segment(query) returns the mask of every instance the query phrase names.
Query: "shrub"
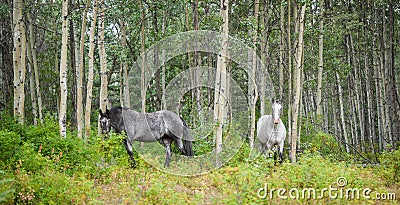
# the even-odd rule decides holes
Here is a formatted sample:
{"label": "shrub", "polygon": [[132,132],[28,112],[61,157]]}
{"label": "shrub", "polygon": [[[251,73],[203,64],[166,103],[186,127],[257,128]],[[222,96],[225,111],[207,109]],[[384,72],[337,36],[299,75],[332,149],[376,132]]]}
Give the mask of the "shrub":
{"label": "shrub", "polygon": [[341,150],[336,139],[331,135],[324,133],[320,132],[314,135],[307,135],[302,138],[302,142],[300,147],[304,148],[306,150],[305,151],[313,153],[317,152],[326,157],[331,157],[335,159],[341,158]]}
{"label": "shrub", "polygon": [[14,181],[13,180],[9,178],[3,178],[4,174],[4,173],[1,169],[0,171],[0,175],[3,177],[0,180],[0,202],[5,202],[10,195],[15,191],[15,189],[11,188],[10,182]]}
{"label": "shrub", "polygon": [[0,156],[0,168],[7,170],[11,169],[15,167],[15,163],[18,159],[21,151],[20,147],[22,143],[20,136],[16,133],[12,131],[4,130],[0,130],[0,151],[1,149]]}
{"label": "shrub", "polygon": [[383,153],[380,157],[380,160],[382,164],[383,164],[385,168],[379,170],[380,173],[387,182],[389,184],[396,184],[396,183],[400,185],[400,148],[397,149],[397,150],[390,152]]}

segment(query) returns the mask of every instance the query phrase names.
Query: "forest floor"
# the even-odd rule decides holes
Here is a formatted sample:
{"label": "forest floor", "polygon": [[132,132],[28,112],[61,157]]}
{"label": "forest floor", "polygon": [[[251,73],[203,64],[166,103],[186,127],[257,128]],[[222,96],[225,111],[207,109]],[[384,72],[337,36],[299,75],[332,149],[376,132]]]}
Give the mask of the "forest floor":
{"label": "forest floor", "polygon": [[362,168],[349,164],[331,162],[317,155],[301,157],[299,164],[284,163],[275,167],[271,160],[260,161],[253,163],[237,163],[225,166],[210,173],[198,176],[188,177],[177,176],[162,172],[154,168],[146,167],[135,169],[118,168],[112,171],[110,175],[100,179],[93,188],[97,194],[94,199],[86,198],[88,204],[95,201],[101,204],[268,204],[400,204],[400,185],[385,180],[383,172],[380,168]]}
{"label": "forest floor", "polygon": [[[221,168],[196,176],[180,176],[164,172],[152,166],[136,155],[137,168],[130,168],[126,152],[121,142],[123,136],[112,135],[107,141],[99,137],[84,140],[76,138],[73,132],[65,139],[59,137],[57,122],[47,122],[42,126],[22,126],[9,121],[2,121],[0,127],[0,203],[7,204],[400,204],[400,149],[379,154],[380,165],[359,166],[352,155],[344,156],[331,147],[337,144],[333,137],[330,142],[328,135],[313,136],[314,141],[311,146],[303,142],[304,151],[298,155],[298,162],[291,164],[287,159],[281,164],[274,164],[273,159],[261,157],[254,160],[248,160],[249,147],[245,143],[236,155]],[[173,170],[178,164],[173,158],[168,169]],[[204,148],[196,146],[197,154]],[[197,169],[195,166],[186,169]]]}

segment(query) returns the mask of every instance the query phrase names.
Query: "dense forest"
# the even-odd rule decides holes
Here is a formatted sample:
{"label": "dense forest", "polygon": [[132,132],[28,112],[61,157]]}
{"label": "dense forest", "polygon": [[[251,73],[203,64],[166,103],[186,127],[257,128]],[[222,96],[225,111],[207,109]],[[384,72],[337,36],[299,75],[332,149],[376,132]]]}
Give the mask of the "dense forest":
{"label": "dense forest", "polygon": [[[308,0],[296,1],[246,0],[197,1],[168,0],[162,1],[140,0],[133,1],[75,0],[56,1],[0,0],[0,150],[0,201],[9,204],[88,203],[123,204],[170,203],[236,204],[247,203],[292,203],[272,193],[262,197],[260,190],[265,186],[280,188],[314,188],[319,190],[332,186],[372,189],[374,201],[367,197],[351,198],[313,197],[321,203],[373,203],[380,199],[390,203],[399,202],[400,172],[400,54],[400,3],[392,0]],[[137,165],[132,169],[128,164],[128,156],[123,145],[125,135],[111,132],[106,140],[100,129],[99,110],[105,111],[115,106],[128,107],[144,113],[167,109],[179,114],[188,125],[194,138],[193,146],[195,157],[214,156],[218,161],[206,165],[176,158],[179,154],[175,148],[170,168],[153,166],[163,161],[164,151],[159,157],[147,156],[151,146],[138,142],[134,155]],[[261,116],[272,114],[271,104],[276,100],[282,101],[281,119],[286,128],[283,163],[277,163],[269,157],[252,157],[259,147],[257,136],[257,121]],[[294,198],[300,203],[308,203],[310,198]],[[344,179],[346,183],[341,185],[339,179]]]}

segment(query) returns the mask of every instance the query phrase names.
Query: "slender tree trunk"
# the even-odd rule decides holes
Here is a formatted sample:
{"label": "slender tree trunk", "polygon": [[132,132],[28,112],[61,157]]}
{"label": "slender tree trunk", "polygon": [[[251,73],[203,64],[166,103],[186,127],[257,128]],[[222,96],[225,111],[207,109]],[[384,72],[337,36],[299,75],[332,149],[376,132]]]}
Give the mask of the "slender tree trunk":
{"label": "slender tree trunk", "polygon": [[80,38],[79,59],[78,68],[76,71],[76,77],[77,95],[77,99],[76,97],[77,103],[76,112],[77,124],[78,138],[82,138],[83,128],[83,95],[82,97],[83,84],[82,80],[83,78],[84,56],[85,39],[86,33],[87,15],[91,0],[87,0],[86,2],[86,6],[82,17],[81,34]]}
{"label": "slender tree trunk", "polygon": [[121,36],[120,43],[124,50],[123,57],[121,58],[120,73],[120,80],[121,84],[120,89],[120,98],[121,106],[124,107],[130,107],[130,93],[128,80],[128,69],[127,54],[126,52],[128,48],[127,47],[127,36],[126,25],[125,21],[121,20],[120,25],[121,23]]}
{"label": "slender tree trunk", "polygon": [[258,94],[258,90],[256,86],[256,79],[257,61],[257,47],[258,37],[257,32],[258,22],[259,4],[259,0],[255,0],[254,5],[254,15],[255,23],[253,27],[253,43],[252,64],[252,70],[251,75],[248,82],[250,87],[249,92],[250,99],[251,117],[250,121],[251,125],[250,129],[249,144],[251,150],[254,146],[255,125],[256,111],[256,109],[255,111]]}
{"label": "slender tree trunk", "polygon": [[323,5],[324,0],[320,0],[319,2],[320,12],[319,17],[320,15],[319,30],[320,30],[318,48],[319,46],[318,59],[318,73],[317,92],[317,107],[316,112],[317,116],[320,116],[322,114],[321,109],[322,103],[321,105],[322,95],[322,83],[323,63],[323,38],[324,36],[323,31],[324,19],[323,14],[324,10]]}
{"label": "slender tree trunk", "polygon": [[220,166],[220,162],[218,156],[222,151],[222,139],[224,123],[225,111],[225,101],[226,81],[226,68],[228,59],[226,58],[227,54],[228,44],[228,40],[227,36],[229,33],[228,27],[229,23],[229,0],[221,0],[221,10],[220,10],[222,17],[223,22],[221,28],[223,34],[225,34],[222,39],[221,46],[221,52],[218,56],[216,78],[215,82],[216,86],[215,87],[214,110],[214,120],[216,123],[215,131],[216,137],[216,149],[215,147],[216,155],[216,164]]}
{"label": "slender tree trunk", "polygon": [[369,69],[369,65],[367,64],[368,58],[367,60],[368,56],[366,54],[364,57],[365,82],[366,88],[366,95],[367,107],[368,127],[369,127],[368,131],[368,135],[369,143],[371,147],[372,151],[372,153],[375,153],[374,140],[374,136],[376,136],[375,129],[375,125],[373,117],[375,113],[373,113],[373,99],[371,90],[369,75],[370,77]]}
{"label": "slender tree trunk", "polygon": [[[355,55],[356,53],[354,46],[352,34],[351,35],[350,31],[348,35],[349,37],[350,54],[352,61],[353,72],[354,80],[354,87],[356,111],[358,118],[358,127],[360,131],[360,143],[359,141],[361,151],[364,151],[364,147],[365,143],[364,144],[365,131],[364,133],[363,113],[361,99],[360,95],[361,95],[359,87],[360,79],[358,69],[359,62],[356,62],[357,59]],[[356,124],[357,126],[357,121]]]}
{"label": "slender tree trunk", "polygon": [[260,112],[261,116],[265,115],[266,105],[266,81],[265,83],[266,74],[269,62],[268,51],[269,53],[269,45],[268,41],[269,29],[268,21],[269,23],[269,0],[265,1],[264,7],[260,13],[262,14],[260,20],[262,25],[264,25],[264,29],[261,35],[261,60],[265,67],[265,70],[259,70],[263,73],[258,74],[261,76],[260,95]]}
{"label": "slender tree trunk", "polygon": [[[72,83],[70,87],[70,96],[71,100],[70,101],[72,110],[71,114],[71,118],[69,121],[73,127],[76,126],[77,122],[76,113],[76,106],[77,88],[75,83],[74,82],[76,82],[77,58],[75,40],[74,21],[71,17],[69,20],[69,40],[70,38],[69,45],[69,50],[70,54],[69,58],[70,60],[70,65],[72,76]],[[69,0],[69,7],[68,5],[69,10],[68,13],[71,13],[73,8],[73,0]],[[68,81],[68,77],[67,75],[67,79]],[[67,104],[68,106],[68,102],[67,100]]]}
{"label": "slender tree trunk", "polygon": [[141,54],[142,58],[141,65],[141,103],[142,114],[146,112],[146,95],[145,72],[145,27],[145,16],[143,2],[142,0],[140,1],[141,19]]}
{"label": "slender tree trunk", "polygon": [[32,53],[31,49],[29,45],[30,43],[30,39],[26,39],[28,40],[27,52],[28,60],[28,66],[29,82],[30,94],[32,106],[32,110],[34,126],[38,124],[38,118],[36,96],[35,85],[34,76],[34,72],[32,71],[33,63]]}
{"label": "slender tree trunk", "polygon": [[[146,111],[146,91],[145,72],[145,24],[145,12],[143,4],[144,3],[143,0],[140,0],[141,20],[141,54],[142,58],[141,65],[141,107],[142,111],[140,112],[145,113]],[[144,142],[141,142],[141,147],[144,147]]]}
{"label": "slender tree trunk", "polygon": [[399,141],[400,137],[399,138],[400,132],[400,106],[396,81],[396,72],[395,74],[396,66],[395,61],[396,49],[395,32],[394,34],[395,24],[395,18],[393,2],[389,0],[389,11],[388,24],[389,32],[387,36],[386,43],[386,47],[385,45],[387,55],[386,61],[387,63],[385,67],[385,71],[384,71],[386,79],[385,90],[385,98],[387,106],[388,121],[390,128],[392,145],[396,145],[394,143]]}
{"label": "slender tree trunk", "polygon": [[[162,86],[162,109],[165,110],[167,109],[167,104],[165,99],[166,95],[166,71],[165,62],[162,66],[162,78],[161,82]],[[165,29],[166,25],[165,24],[166,14],[165,10],[163,10],[162,21],[162,34],[164,37],[165,33]],[[166,57],[165,49],[162,49],[161,57],[164,62]]]}
{"label": "slender tree trunk", "polygon": [[357,130],[356,121],[357,123],[356,116],[356,107],[353,99],[354,97],[352,85],[355,83],[352,83],[352,76],[349,76],[348,81],[349,99],[349,104],[350,102],[349,108],[350,106],[350,125],[352,146],[354,147],[358,147],[357,134],[356,135]]}
{"label": "slender tree trunk", "polygon": [[291,141],[292,142],[291,147],[290,158],[292,163],[296,163],[296,157],[297,137],[298,122],[299,106],[301,90],[302,85],[301,84],[301,73],[303,48],[304,44],[303,42],[304,26],[304,18],[305,14],[306,4],[304,4],[301,8],[299,28],[298,47],[296,56],[296,62],[295,77],[296,87],[292,109],[292,116],[293,122],[292,126]]}
{"label": "slender tree trunk", "polygon": [[[200,88],[197,86],[198,82],[198,76],[201,76],[202,74],[198,72],[200,70],[194,70],[194,77],[193,75],[194,85],[193,90],[194,98],[196,102],[195,107],[195,111],[196,115],[201,116],[201,106],[202,108],[201,102],[202,100]],[[200,29],[199,27],[199,23],[198,0],[194,0],[193,5],[193,28],[195,31]],[[193,60],[194,66],[198,68],[201,66],[201,54],[198,52],[194,51]]]}
{"label": "slender tree trunk", "polygon": [[37,99],[38,111],[38,115],[40,123],[43,123],[43,117],[42,104],[42,100],[40,91],[39,72],[37,61],[35,45],[34,31],[33,26],[33,21],[32,21],[29,13],[28,12],[27,16],[29,23],[30,21],[29,28],[29,43],[28,47],[30,48],[32,59],[33,69],[34,81],[34,85]]}
{"label": "slender tree trunk", "polygon": [[87,137],[91,135],[91,114],[92,94],[93,86],[94,64],[94,59],[95,37],[96,26],[98,7],[97,0],[94,0],[93,7],[93,18],[91,24],[91,29],[90,33],[89,40],[88,67],[88,73],[87,88],[85,114],[85,137]]}
{"label": "slender tree trunk", "polygon": [[341,117],[341,129],[344,137],[346,152],[348,153],[350,152],[349,147],[349,143],[347,134],[346,123],[344,111],[343,102],[342,85],[341,87],[340,77],[338,73],[336,71],[336,79],[339,96],[340,115]]}
{"label": "slender tree trunk", "polygon": [[384,128],[385,132],[385,137],[388,143],[392,145],[393,141],[390,122],[390,105],[389,107],[390,102],[387,102],[387,96],[386,96],[388,92],[386,91],[388,82],[387,83],[388,78],[386,75],[388,57],[387,40],[386,27],[387,29],[386,20],[386,5],[382,5],[382,25],[381,46],[381,75],[383,82],[383,100],[384,108],[385,124]]}
{"label": "slender tree trunk", "polygon": [[120,105],[121,107],[125,107],[124,101],[125,102],[124,98],[124,94],[123,89],[124,91],[124,85],[123,70],[124,70],[123,63],[120,63],[119,66],[120,67],[119,74],[119,82],[120,84],[119,89]]}
{"label": "slender tree trunk", "polygon": [[[292,52],[291,33],[291,1],[289,0],[288,3],[288,11],[287,30],[287,34],[288,58],[288,98],[287,96],[288,101],[288,105],[292,105],[292,59]],[[288,117],[288,132],[287,136],[291,136],[292,136],[292,113],[292,109],[289,108],[287,113]],[[290,143],[291,145],[291,138],[289,137],[288,140]]]}
{"label": "slender tree trunk", "polygon": [[66,125],[67,121],[66,117],[67,105],[67,96],[68,92],[67,81],[67,73],[68,67],[67,63],[68,43],[68,0],[63,0],[62,9],[62,15],[63,19],[62,28],[62,44],[61,48],[60,71],[60,95],[61,93],[60,101],[59,122],[60,132],[60,136],[66,138]]}
{"label": "slender tree trunk", "polygon": [[[105,2],[104,0],[100,0],[99,3],[99,31],[98,29],[99,35],[98,46],[99,50],[100,66],[100,76],[101,80],[100,95],[100,109],[104,111],[107,107],[108,99],[107,95],[108,91],[108,86],[107,65],[107,58],[106,54],[104,38],[105,38],[105,31],[104,33],[105,25],[105,14],[104,12]],[[98,135],[100,135],[101,134],[100,121],[98,121]]]}
{"label": "slender tree trunk", "polygon": [[279,97],[282,98],[283,98],[284,88],[284,58],[285,50],[284,52],[285,46],[285,25],[284,21],[285,23],[284,1],[282,1],[280,5],[280,33],[281,31],[280,40],[280,46],[279,51],[280,49],[279,62],[279,88]]}
{"label": "slender tree trunk", "polygon": [[18,120],[22,124],[24,124],[25,116],[24,108],[25,100],[25,89],[24,91],[25,84],[26,62],[26,39],[25,24],[23,20],[23,16],[22,12],[24,3],[20,0],[15,0],[13,6],[13,23],[14,31],[13,29],[14,35],[13,34],[14,42],[13,57],[14,77],[14,115]]}

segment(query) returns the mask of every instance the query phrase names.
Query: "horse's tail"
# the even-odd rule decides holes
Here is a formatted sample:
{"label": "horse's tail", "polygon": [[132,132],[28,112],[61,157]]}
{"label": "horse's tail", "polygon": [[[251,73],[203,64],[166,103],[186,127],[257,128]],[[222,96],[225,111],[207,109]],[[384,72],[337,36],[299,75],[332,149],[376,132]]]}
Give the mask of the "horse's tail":
{"label": "horse's tail", "polygon": [[183,144],[186,154],[186,156],[192,156],[194,155],[192,147],[192,141],[183,139]]}
{"label": "horse's tail", "polygon": [[192,147],[192,138],[189,132],[189,128],[185,120],[180,116],[179,116],[182,121],[184,126],[183,127],[183,146],[186,153],[186,156],[192,156],[194,155]]}

